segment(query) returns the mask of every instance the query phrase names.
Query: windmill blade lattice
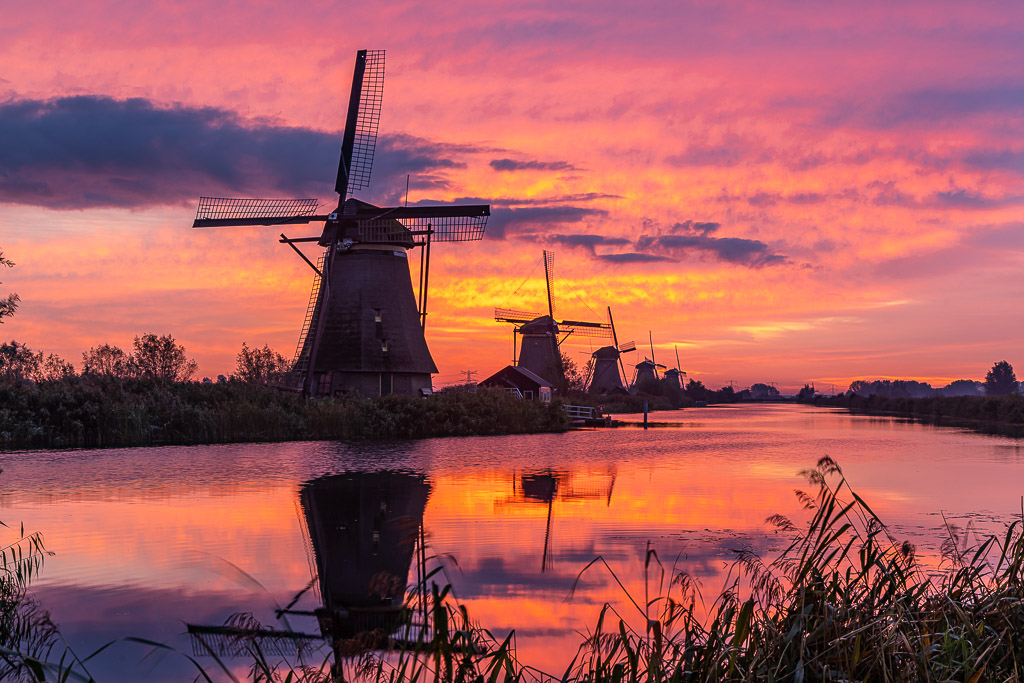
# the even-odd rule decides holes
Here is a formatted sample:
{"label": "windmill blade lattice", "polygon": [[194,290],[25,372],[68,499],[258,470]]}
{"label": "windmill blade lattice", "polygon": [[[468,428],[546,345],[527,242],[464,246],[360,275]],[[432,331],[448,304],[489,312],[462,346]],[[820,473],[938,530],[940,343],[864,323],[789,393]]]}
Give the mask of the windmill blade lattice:
{"label": "windmill blade lattice", "polygon": [[290,224],[302,224],[322,218],[314,215],[319,203],[317,199],[222,198],[201,197],[193,227],[217,227]]}
{"label": "windmill blade lattice", "polygon": [[517,323],[518,324],[530,322],[538,318],[542,317],[542,314],[503,308],[495,308],[494,316],[496,321],[503,322]]}
{"label": "windmill blade lattice", "polygon": [[435,242],[456,242],[481,240],[483,238],[488,216],[456,216],[452,215],[433,218],[420,218],[398,219],[406,228],[415,233],[420,233],[417,243],[422,242],[427,232],[430,231],[430,239]]}
{"label": "windmill blade lattice", "polygon": [[549,308],[549,315],[554,319],[555,313],[553,293],[554,261],[554,252],[543,250],[545,270],[547,293]]}
{"label": "windmill blade lattice", "polygon": [[372,170],[381,111],[384,85],[385,50],[367,50],[365,66],[361,85],[358,114],[355,128],[351,161],[348,180],[348,193],[368,187]]}
{"label": "windmill blade lattice", "polygon": [[571,321],[570,320],[557,322],[559,332],[569,332],[578,337],[597,338],[611,338],[611,329],[609,323],[592,323],[581,321]]}

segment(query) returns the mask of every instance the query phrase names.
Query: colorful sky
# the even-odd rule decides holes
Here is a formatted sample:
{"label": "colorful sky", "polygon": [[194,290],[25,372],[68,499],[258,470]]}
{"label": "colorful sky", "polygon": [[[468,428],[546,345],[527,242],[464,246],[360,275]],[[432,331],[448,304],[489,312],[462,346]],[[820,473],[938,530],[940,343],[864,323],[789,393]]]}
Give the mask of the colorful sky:
{"label": "colorful sky", "polygon": [[[1024,6],[1018,3],[882,2],[464,3],[110,2],[75,2],[3,3],[0,44],[0,247],[18,266],[0,273],[0,295],[14,290],[23,298],[19,313],[0,328],[2,335],[80,363],[82,350],[107,342],[126,347],[142,332],[172,333],[200,363],[200,376],[231,372],[242,341],[292,354],[309,294],[310,270],[266,228],[191,230],[198,196],[315,196],[330,204],[354,54],[360,48],[388,50],[384,104],[372,186],[359,197],[377,203],[402,201],[408,174],[410,202],[484,200],[494,207],[487,237],[480,243],[439,245],[432,253],[428,340],[440,370],[436,385],[456,380],[461,369],[486,376],[511,359],[511,330],[492,320],[493,306],[543,309],[542,248],[556,250],[556,314],[586,320],[612,307],[620,340],[653,338],[658,362],[673,362],[677,346],[682,368],[711,387],[767,381],[792,390],[807,382],[844,387],[853,379],[914,378],[941,384],[957,378],[981,379],[996,360],[1018,361],[1024,276]],[[592,347],[582,339],[565,347],[582,362]]]}

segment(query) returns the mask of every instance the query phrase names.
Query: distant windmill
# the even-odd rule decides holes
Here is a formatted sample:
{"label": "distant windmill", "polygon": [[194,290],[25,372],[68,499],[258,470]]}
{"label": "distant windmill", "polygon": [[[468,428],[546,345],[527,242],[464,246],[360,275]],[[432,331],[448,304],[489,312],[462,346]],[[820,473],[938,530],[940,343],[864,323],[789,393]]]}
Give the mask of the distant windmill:
{"label": "distant windmill", "polygon": [[651,360],[645,358],[644,360],[634,365],[634,376],[632,384],[632,388],[636,389],[646,384],[658,382],[657,368],[665,369],[666,365],[658,364]]}
{"label": "distant windmill", "polygon": [[653,336],[649,330],[649,336],[651,355],[650,359],[645,358],[644,360],[634,365],[634,375],[631,389],[636,390],[642,384],[656,383],[659,379],[658,374],[658,369],[665,369],[666,365],[656,363],[654,353]]}
{"label": "distant windmill", "polygon": [[587,384],[589,393],[598,394],[606,394],[617,391],[626,392],[625,386],[623,382],[625,375],[625,368],[621,357],[623,353],[637,350],[636,344],[632,341],[621,344],[617,343],[617,337],[610,307],[608,307],[608,315],[613,341],[613,345],[601,347],[593,352],[590,375]]}
{"label": "distant windmill", "polygon": [[[282,233],[280,241],[295,250],[316,273],[293,368],[294,387],[312,395],[332,395],[339,391],[356,390],[365,395],[430,393],[431,375],[438,372],[424,337],[431,242],[455,242],[482,239],[490,209],[487,205],[444,205],[405,207],[378,207],[349,197],[352,191],[369,186],[383,95],[384,51],[359,51],[357,55],[336,183],[340,203],[331,214],[316,215],[316,199],[201,199],[193,227],[270,226],[325,222],[320,236],[289,239]],[[422,248],[418,302],[413,291],[407,251]],[[315,265],[294,244],[314,242],[325,249]]]}
{"label": "distant windmill", "polygon": [[679,361],[678,346],[675,347],[676,363],[676,367],[667,369],[664,373],[664,378],[668,381],[671,386],[681,389],[683,389],[682,382],[682,378],[686,376],[686,372],[681,370]]}
{"label": "distant windmill", "polygon": [[516,364],[529,370],[550,382],[556,387],[564,391],[565,380],[560,345],[571,335],[598,338],[611,338],[611,322],[592,322],[569,320],[555,321],[552,287],[554,252],[543,251],[544,260],[548,309],[547,315],[502,308],[495,308],[495,321],[513,323],[513,346],[517,335],[522,336],[521,349]]}

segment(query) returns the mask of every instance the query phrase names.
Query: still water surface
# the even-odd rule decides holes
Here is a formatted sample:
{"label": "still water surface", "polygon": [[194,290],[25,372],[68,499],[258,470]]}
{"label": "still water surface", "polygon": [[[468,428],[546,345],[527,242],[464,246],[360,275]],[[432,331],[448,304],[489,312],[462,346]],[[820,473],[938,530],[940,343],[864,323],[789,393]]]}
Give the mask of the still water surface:
{"label": "still water surface", "polygon": [[[734,548],[747,547],[770,553],[782,543],[763,522],[769,514],[802,515],[793,490],[807,487],[799,473],[827,454],[838,461],[853,486],[900,538],[912,539],[922,554],[937,553],[945,519],[991,531],[1020,512],[1024,483],[1024,441],[949,428],[794,405],[748,405],[652,414],[652,421],[669,424],[648,430],[626,428],[547,435],[438,439],[381,444],[314,442],[0,454],[0,520],[43,532],[51,556],[32,589],[79,655],[125,635],[155,639],[192,652],[184,624],[221,624],[233,613],[246,611],[271,624],[274,610],[308,587],[295,608],[313,610],[329,601],[358,601],[370,575],[390,566],[406,572],[412,552],[405,542],[421,524],[430,552],[440,556],[456,593],[478,623],[500,636],[515,628],[520,660],[559,673],[607,600],[628,614],[628,601],[606,568],[588,569],[570,601],[569,589],[590,560],[602,556],[631,593],[643,596],[643,559],[649,542],[668,569],[684,570],[701,582],[706,598],[716,596]],[[97,680],[191,680],[195,670],[182,658],[120,643],[89,664]],[[291,626],[316,634],[316,621],[298,619]],[[316,581],[326,565],[336,573]]]}

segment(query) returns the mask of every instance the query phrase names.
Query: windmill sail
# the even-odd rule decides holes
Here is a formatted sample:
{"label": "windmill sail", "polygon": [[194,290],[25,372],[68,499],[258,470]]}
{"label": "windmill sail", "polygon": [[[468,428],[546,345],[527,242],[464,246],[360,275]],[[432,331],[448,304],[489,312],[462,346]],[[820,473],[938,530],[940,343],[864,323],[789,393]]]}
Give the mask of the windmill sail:
{"label": "windmill sail", "polygon": [[201,196],[193,228],[210,227],[260,226],[291,224],[304,224],[317,220],[324,220],[325,217],[314,215],[319,203],[317,199],[216,198]]}
{"label": "windmill sail", "polygon": [[354,190],[368,188],[371,175],[383,97],[385,54],[383,50],[360,50],[357,55],[353,81],[336,185],[336,189],[343,202]]}

